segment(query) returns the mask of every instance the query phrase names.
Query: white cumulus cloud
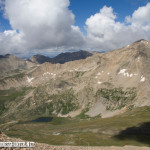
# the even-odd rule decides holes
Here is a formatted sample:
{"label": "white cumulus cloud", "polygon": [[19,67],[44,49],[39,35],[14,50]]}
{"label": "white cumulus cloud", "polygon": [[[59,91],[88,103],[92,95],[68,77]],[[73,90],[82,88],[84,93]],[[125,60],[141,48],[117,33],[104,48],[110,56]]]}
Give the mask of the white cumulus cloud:
{"label": "white cumulus cloud", "polygon": [[150,15],[149,17],[150,13],[150,4],[149,2],[146,6],[140,7],[131,15],[133,16],[127,16],[127,21],[132,24],[130,25],[134,28],[139,28],[137,29],[145,31],[146,37],[147,35],[150,40],[150,34],[149,36],[150,30]]}
{"label": "white cumulus cloud", "polygon": [[50,52],[55,53],[55,51],[67,51],[73,49],[90,49],[102,51],[106,50],[106,51],[122,47],[127,45],[137,40],[141,39],[145,39],[150,40],[150,3],[142,7],[140,7],[136,10],[130,16],[126,16],[123,22],[117,21],[117,14],[114,12],[112,7],[105,6],[97,13],[88,18],[85,23],[87,35],[83,35],[79,27],[74,25],[75,21],[75,16],[69,8],[70,2],[69,0],[5,0],[5,6],[4,4],[4,0],[0,0],[0,5],[5,11],[5,17],[9,20],[12,30],[5,31],[0,33],[0,54],[11,53],[16,53],[22,55],[26,55],[38,53],[48,54]]}
{"label": "white cumulus cloud", "polygon": [[[89,47],[92,47],[99,50],[110,50],[114,49],[119,48],[137,40],[143,38],[149,40],[150,40],[150,20],[149,16],[150,12],[150,3],[144,7],[140,7],[134,12],[132,16],[128,16],[126,17],[124,22],[122,22],[116,21],[117,17],[116,13],[114,12],[112,7],[109,7],[105,6],[101,9],[99,13],[97,13],[86,20],[87,39],[87,43]],[[128,22],[129,24],[125,23]]]}
{"label": "white cumulus cloud", "polygon": [[[74,26],[75,18],[74,14],[67,8],[70,4],[69,0],[6,0],[5,5],[5,15],[8,19],[13,30],[16,30],[19,36],[21,35],[22,40],[21,44],[24,43],[22,46],[22,50],[33,49],[46,49],[56,47],[76,47],[76,45],[81,46],[84,42],[84,37],[79,28],[80,27]],[[7,41],[8,40],[13,36],[8,37]],[[14,38],[16,38],[16,35],[14,35]],[[3,39],[6,40],[6,38]],[[11,48],[14,49],[14,47]],[[18,45],[20,44],[19,42]],[[17,46],[16,49],[18,48]]]}
{"label": "white cumulus cloud", "polygon": [[22,50],[23,48],[22,47],[24,44],[22,39],[22,35],[17,33],[16,30],[8,30],[6,31],[5,31],[1,33],[0,34],[0,46],[1,44],[0,52],[1,54],[12,53],[19,53],[21,49]]}

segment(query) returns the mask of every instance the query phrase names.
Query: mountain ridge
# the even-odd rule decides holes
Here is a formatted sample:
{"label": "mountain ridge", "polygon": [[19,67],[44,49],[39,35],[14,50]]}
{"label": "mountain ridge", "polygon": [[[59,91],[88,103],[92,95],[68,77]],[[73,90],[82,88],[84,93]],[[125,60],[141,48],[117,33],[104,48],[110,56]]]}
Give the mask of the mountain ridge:
{"label": "mountain ridge", "polygon": [[71,52],[61,53],[58,55],[52,58],[42,55],[38,54],[33,56],[29,59],[30,61],[35,63],[42,64],[46,62],[50,62],[50,63],[54,64],[58,63],[63,64],[67,62],[77,60],[84,59],[88,57],[93,55],[93,54],[87,51],[80,50],[80,51],[75,52]]}
{"label": "mountain ridge", "polygon": [[[67,117],[65,116],[77,117],[75,116],[94,117],[100,115],[104,118],[124,112],[129,108],[133,107],[150,106],[149,96],[150,90],[149,91],[150,79],[150,43],[142,40],[139,42],[133,43],[123,48],[105,53],[93,53],[93,55],[84,59],[67,62],[63,64],[58,63],[54,64],[48,62],[41,64],[36,64],[32,67],[28,69],[10,76],[0,78],[0,90],[7,90],[11,93],[10,89],[15,88],[14,92],[19,92],[22,96],[22,101],[18,102],[18,97],[11,101],[12,106],[10,106],[9,101],[4,101],[4,108],[8,106],[8,111],[2,111],[2,117],[7,116],[6,119],[13,117],[18,119],[23,115],[28,117],[32,114],[33,116],[46,114],[47,115],[53,115]],[[13,106],[17,105],[15,111]]]}
{"label": "mountain ridge", "polygon": [[85,51],[79,50],[81,51],[71,53],[67,52],[66,53],[62,53],[53,58],[48,57],[43,55],[38,54],[33,56],[29,59],[22,59],[12,54],[0,55],[0,73],[4,73],[10,71],[10,70],[21,69],[26,69],[31,67],[36,66],[39,64],[42,64],[47,62],[50,63],[54,64],[58,63],[62,64],[71,61],[73,61],[87,58],[88,57],[93,55],[93,54],[87,51]]}

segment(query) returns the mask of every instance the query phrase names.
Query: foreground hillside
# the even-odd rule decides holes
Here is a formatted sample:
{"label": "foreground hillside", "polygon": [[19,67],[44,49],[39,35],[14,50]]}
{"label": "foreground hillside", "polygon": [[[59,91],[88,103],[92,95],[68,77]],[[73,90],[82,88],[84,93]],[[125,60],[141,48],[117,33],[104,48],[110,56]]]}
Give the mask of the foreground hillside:
{"label": "foreground hillside", "polygon": [[23,119],[18,122],[13,121],[2,124],[0,126],[4,133],[8,135],[9,137],[18,138],[29,141],[33,141],[41,143],[46,143],[51,145],[55,145],[86,146],[123,146],[127,145],[146,146],[150,146],[150,107],[142,107],[131,110],[128,110],[126,113],[118,115],[114,117],[108,118],[99,118],[101,117],[86,119],[81,119],[77,117],[75,118],[67,118],[57,117],[49,118],[45,117],[39,118],[31,118],[27,120]]}
{"label": "foreground hillside", "polygon": [[[35,145],[34,150],[149,150],[150,148],[146,147],[129,146],[119,147],[112,146],[108,147],[98,147],[94,146],[96,147],[82,146],[56,146],[40,143],[35,143]],[[0,142],[7,141],[16,142],[20,141],[18,142],[25,142],[22,140],[14,138],[10,138],[3,134],[4,135],[0,135]],[[33,150],[33,148],[15,148],[15,150]],[[1,148],[1,150],[5,150],[6,148]],[[9,150],[9,148],[7,148],[7,149]],[[10,148],[11,150],[13,149],[11,148]]]}
{"label": "foreground hillside", "polygon": [[[108,147],[98,147],[94,146],[96,147],[82,146],[56,146],[40,143],[35,143],[35,145],[34,150],[149,150],[150,148],[146,147],[129,146],[119,147],[112,146]],[[4,135],[0,135],[0,142],[5,141],[5,142],[8,141],[17,142],[15,141],[19,142],[17,141],[21,142],[25,142],[22,140],[14,138],[10,138],[3,134]],[[23,148],[25,150],[33,150],[33,148]],[[20,148],[15,148],[15,150],[19,150],[22,149],[22,148],[18,149]],[[0,149],[3,150],[5,150],[5,148]],[[7,149],[9,150],[8,147]],[[12,150],[12,148],[10,149]]]}

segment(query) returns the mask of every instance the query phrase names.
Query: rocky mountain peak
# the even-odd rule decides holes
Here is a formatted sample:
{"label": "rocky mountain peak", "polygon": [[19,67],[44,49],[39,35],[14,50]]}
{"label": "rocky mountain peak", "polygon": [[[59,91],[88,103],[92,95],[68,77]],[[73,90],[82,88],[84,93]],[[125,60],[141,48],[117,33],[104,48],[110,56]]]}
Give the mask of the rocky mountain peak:
{"label": "rocky mountain peak", "polygon": [[33,56],[29,59],[31,62],[32,62],[41,64],[45,62],[49,62],[50,58],[40,54],[38,54]]}
{"label": "rocky mountain peak", "polygon": [[135,43],[144,42],[148,42],[148,41],[144,39],[140,39],[140,40],[133,42]]}
{"label": "rocky mountain peak", "polygon": [[7,54],[5,55],[0,55],[0,58],[10,58],[11,57],[12,58],[17,57],[11,54]]}
{"label": "rocky mountain peak", "polygon": [[[135,55],[141,54],[139,55],[143,54],[141,55],[143,56],[149,54],[150,54],[150,50],[149,52],[150,46],[150,42],[144,39],[139,39],[141,40],[135,41],[135,42],[131,44],[126,46],[125,49],[126,50],[131,52],[128,53],[135,53]],[[146,54],[143,55],[144,52]],[[123,48],[122,50],[124,50]]]}
{"label": "rocky mountain peak", "polygon": [[5,57],[10,57],[15,55],[10,54],[6,54]]}
{"label": "rocky mountain peak", "polygon": [[148,41],[144,39],[139,39],[141,40],[136,41],[132,44],[133,46],[138,45],[149,45],[150,44],[149,41]]}
{"label": "rocky mountain peak", "polygon": [[63,64],[67,62],[77,60],[84,59],[88,57],[93,55],[93,54],[87,51],[81,50],[76,52],[71,52],[61,53],[55,57],[53,58],[48,57],[43,55],[38,54],[31,57],[29,60],[35,63],[42,64],[46,62],[49,62],[53,64],[57,64],[58,63]]}

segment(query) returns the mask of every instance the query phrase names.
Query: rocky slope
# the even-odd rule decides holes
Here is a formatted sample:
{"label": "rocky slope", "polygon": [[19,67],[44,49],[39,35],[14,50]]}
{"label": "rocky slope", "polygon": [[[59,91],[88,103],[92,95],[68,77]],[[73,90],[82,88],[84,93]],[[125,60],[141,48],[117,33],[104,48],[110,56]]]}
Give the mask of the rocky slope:
{"label": "rocky slope", "polygon": [[1,74],[5,72],[7,72],[18,69],[27,69],[33,66],[34,66],[34,64],[28,61],[24,60],[21,59],[15,56],[10,54],[7,54],[3,56],[1,54],[0,57],[0,72]]}
{"label": "rocky slope", "polygon": [[[130,108],[150,105],[149,95],[150,97],[150,65],[150,43],[145,40],[141,40],[117,50],[106,53],[95,53],[91,56],[84,59],[63,63],[65,64],[56,63],[58,64],[47,63],[36,65],[32,68],[13,76],[5,77],[1,78],[0,83],[0,89],[4,91],[1,92],[2,102],[1,119],[11,120],[9,118],[20,119],[23,115],[26,119],[30,116],[46,115],[69,116],[73,117],[77,116],[88,117],[97,117],[95,116],[108,117],[124,112]],[[10,89],[10,87],[18,88],[16,89]],[[10,101],[9,97],[13,97]]]}

